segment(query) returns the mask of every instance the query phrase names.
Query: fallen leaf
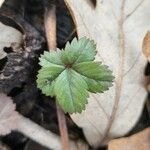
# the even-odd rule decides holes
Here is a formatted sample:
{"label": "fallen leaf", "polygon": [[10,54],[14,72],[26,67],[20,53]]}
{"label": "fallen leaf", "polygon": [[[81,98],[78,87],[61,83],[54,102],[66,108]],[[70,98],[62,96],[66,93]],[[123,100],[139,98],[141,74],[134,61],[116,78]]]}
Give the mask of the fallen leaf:
{"label": "fallen leaf", "polygon": [[101,61],[108,66],[112,70],[115,77],[114,86],[107,91],[102,94],[91,94],[90,99],[85,111],[80,114],[76,114],[70,115],[74,121],[79,127],[83,128],[84,133],[88,142],[95,147],[101,144],[104,144],[111,139],[115,137],[119,137],[124,135],[130,131],[134,126],[137,122],[142,111],[145,100],[147,93],[144,86],[144,69],[146,60],[142,54],[142,42],[145,34],[150,28],[150,18],[149,20],[150,13],[149,8],[150,4],[150,0],[131,0],[133,1],[125,0],[98,0],[95,9],[90,5],[89,0],[65,0],[68,7],[73,16],[74,22],[75,20],[78,36],[81,37],[86,36],[94,40],[97,44],[97,51],[98,49],[96,60]]}
{"label": "fallen leaf", "polygon": [[0,41],[0,60],[7,56],[7,55],[6,51],[5,53],[3,49],[6,47],[12,47],[10,46],[15,47],[16,47],[20,45],[22,41],[22,33],[14,28],[11,27],[3,24],[3,23],[0,22],[0,32],[1,36]]}
{"label": "fallen leaf", "polygon": [[1,7],[3,3],[5,0],[0,0],[0,7]]}
{"label": "fallen leaf", "polygon": [[150,150],[150,128],[148,128],[136,134],[131,136],[131,137],[122,138],[113,140],[109,142],[108,146],[108,150]]}
{"label": "fallen leaf", "polygon": [[144,38],[143,43],[143,47],[142,45],[143,52],[145,56],[148,60],[150,63],[150,32],[148,31]]}
{"label": "fallen leaf", "polygon": [[9,147],[1,142],[0,143],[0,150],[11,150],[10,147]]}
{"label": "fallen leaf", "polygon": [[13,130],[17,129],[17,128],[19,121],[20,117],[18,113],[18,112],[15,111],[16,106],[13,103],[11,98],[2,93],[0,93],[0,135],[5,135],[10,133],[12,129]]}

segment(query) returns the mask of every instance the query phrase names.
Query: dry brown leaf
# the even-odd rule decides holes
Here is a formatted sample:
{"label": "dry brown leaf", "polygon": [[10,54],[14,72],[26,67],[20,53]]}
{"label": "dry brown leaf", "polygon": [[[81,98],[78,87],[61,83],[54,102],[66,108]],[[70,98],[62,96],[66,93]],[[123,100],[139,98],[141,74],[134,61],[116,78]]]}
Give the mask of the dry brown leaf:
{"label": "dry brown leaf", "polygon": [[14,103],[13,103],[11,98],[2,93],[0,93],[0,135],[5,135],[10,133],[12,129],[13,130],[17,129],[17,128],[20,118],[19,114],[15,110],[16,107]]}
{"label": "dry brown leaf", "polygon": [[97,0],[97,4],[95,9],[90,5],[89,0],[65,0],[72,14],[76,24],[78,36],[81,37],[86,36],[96,41],[98,53],[97,52],[96,60],[102,61],[104,64],[108,65],[113,72],[115,79],[114,86],[104,93],[100,94],[91,94],[85,111],[80,114],[76,114],[70,115],[76,124],[82,128],[87,139],[90,144],[94,146],[97,146],[108,141],[108,140],[113,138],[122,136],[129,132],[134,126],[138,120],[144,105],[146,95],[147,95],[143,82],[144,80],[144,71],[146,60],[142,52],[142,45],[143,39],[146,33],[150,28],[150,13],[149,8],[150,4],[150,0],[102,0]]}
{"label": "dry brown leaf", "polygon": [[150,63],[150,32],[148,31],[144,38],[143,43],[143,47],[142,45],[143,52],[145,56],[148,60]]}
{"label": "dry brown leaf", "polygon": [[0,41],[0,60],[4,58],[4,56],[5,58],[7,54],[8,53],[4,52],[3,48],[6,47],[10,47],[15,45],[15,47],[19,46],[21,44],[23,36],[21,32],[12,27],[5,25],[4,24],[0,22],[0,36],[1,34]]}
{"label": "dry brown leaf", "polygon": [[108,145],[108,150],[150,150],[150,128],[148,128],[136,134],[131,136],[132,137],[122,138],[110,141]]}

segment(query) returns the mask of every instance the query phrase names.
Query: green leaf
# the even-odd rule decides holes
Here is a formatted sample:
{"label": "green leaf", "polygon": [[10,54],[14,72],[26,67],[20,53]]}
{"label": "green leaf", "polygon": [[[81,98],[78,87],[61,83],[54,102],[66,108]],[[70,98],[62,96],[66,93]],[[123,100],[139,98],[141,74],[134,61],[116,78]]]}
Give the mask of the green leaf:
{"label": "green leaf", "polygon": [[40,64],[41,66],[45,66],[45,61],[47,64],[47,62],[58,65],[63,65],[63,63],[61,59],[61,52],[59,49],[56,51],[49,52],[45,51],[44,52],[43,56],[42,54],[40,60]]}
{"label": "green leaf", "polygon": [[82,77],[82,76],[78,74],[78,73],[71,69],[66,69],[60,74],[56,81],[54,88],[54,90],[56,94],[56,98],[59,104],[65,112],[73,113],[76,112],[81,112],[84,108],[85,110],[85,105],[87,102],[88,93],[87,90],[87,85],[85,81]]}
{"label": "green leaf", "polygon": [[101,64],[101,62],[95,62],[91,61],[89,62],[85,62],[73,65],[73,69],[75,70],[82,75],[89,78],[97,80],[106,81],[112,81],[113,77],[111,74],[112,73],[108,68],[107,66]]}
{"label": "green leaf", "polygon": [[43,68],[38,71],[37,80],[37,87],[42,90],[42,93],[48,96],[54,96],[53,88],[54,84],[54,81],[58,76],[65,68],[63,66],[55,67],[54,66],[52,67]]}
{"label": "green leaf", "polygon": [[101,62],[82,62],[84,63],[80,63],[73,66],[73,69],[77,71],[79,74],[83,75],[86,82],[88,86],[88,90],[93,93],[101,92],[99,93],[101,93],[109,89],[112,85],[112,81],[114,78],[112,75],[112,73],[108,68],[107,66],[101,64]]}
{"label": "green leaf", "polygon": [[96,53],[96,45],[93,40],[91,40],[85,37],[82,38],[78,40],[75,37],[71,43],[68,42],[66,45],[66,46],[63,52],[62,53],[62,60],[64,64],[68,63],[70,64],[83,62],[90,61],[94,60]]}
{"label": "green leaf", "polygon": [[42,90],[42,93],[46,95],[47,96],[51,96],[52,98],[55,94],[54,93],[54,83],[56,82],[47,79],[45,78],[38,78],[37,80],[37,84],[38,88]]}
{"label": "green leaf", "polygon": [[40,60],[39,58],[40,62],[39,64],[43,67],[38,71],[37,80],[37,87],[43,91],[41,92],[47,96],[54,96],[54,90],[53,92],[54,83],[55,83],[54,81],[57,76],[65,69],[65,67],[61,65],[63,64],[61,60],[61,51],[56,52],[54,51],[50,53],[45,51],[43,55],[41,55]]}
{"label": "green leaf", "polygon": [[52,80],[56,78],[65,68],[63,66],[59,67],[57,67],[51,66],[53,67],[41,68],[38,72],[38,73],[37,77],[40,78],[45,78],[52,79]]}
{"label": "green leaf", "polygon": [[42,90],[42,93],[48,96],[55,96],[57,101],[63,110],[70,113],[80,112],[84,109],[87,102],[88,95],[88,91],[93,93],[102,92],[109,89],[110,85],[111,87],[113,78],[112,73],[108,68],[108,67],[104,65],[99,62],[95,62],[93,61],[96,54],[96,47],[95,42],[85,37],[78,40],[75,38],[71,43],[67,43],[65,49],[61,51],[59,50],[56,52],[45,52],[40,58],[40,62],[39,64],[43,67],[38,71],[37,80],[37,84],[38,88]]}
{"label": "green leaf", "polygon": [[91,79],[90,78],[84,77],[85,80],[88,86],[88,91],[94,93],[102,93],[107,90],[110,88],[108,87],[111,87],[113,85],[112,82],[108,81],[103,81]]}
{"label": "green leaf", "polygon": [[40,62],[38,63],[43,67],[47,67],[45,68],[50,67],[54,66],[53,67],[55,66],[56,67],[61,67],[63,66],[52,63],[47,60],[43,58],[39,58]]}
{"label": "green leaf", "polygon": [[96,52],[97,54],[96,49],[96,45],[94,41],[86,38],[87,37],[84,37],[79,40],[79,44],[78,44],[81,49],[79,50],[81,51],[78,58],[75,62],[76,63],[84,62],[89,61],[93,61],[95,58]]}

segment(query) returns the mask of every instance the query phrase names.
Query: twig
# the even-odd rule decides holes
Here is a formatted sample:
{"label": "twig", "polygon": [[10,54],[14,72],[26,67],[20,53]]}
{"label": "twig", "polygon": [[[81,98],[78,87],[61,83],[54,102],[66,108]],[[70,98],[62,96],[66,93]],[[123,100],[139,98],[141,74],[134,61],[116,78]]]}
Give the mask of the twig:
{"label": "twig", "polygon": [[28,137],[40,144],[50,149],[58,150],[62,150],[61,140],[60,140],[59,136],[58,136],[51,132],[43,128],[37,124],[30,120],[26,118],[21,115],[20,114],[20,118],[17,130]]}
{"label": "twig", "polygon": [[[56,16],[55,5],[54,5],[50,8],[48,7],[45,13],[45,30],[48,44],[49,48],[49,50],[56,50],[56,44],[57,46],[56,41]],[[68,129],[67,131],[66,121],[64,113],[58,105],[55,107],[57,108],[57,112],[59,127],[60,132],[61,136],[62,146],[63,144],[63,150],[68,150],[70,149],[69,146]]]}
{"label": "twig", "polygon": [[[49,149],[57,150],[61,150],[63,149],[61,141],[61,138],[55,134],[48,130],[47,130],[39,125],[30,120],[31,119],[26,118],[20,114],[20,118],[16,129],[14,130],[18,131],[31,139],[36,142]],[[84,150],[88,150],[88,145],[84,142],[80,140],[76,141],[77,142],[70,140],[70,150],[77,150],[81,149]]]}

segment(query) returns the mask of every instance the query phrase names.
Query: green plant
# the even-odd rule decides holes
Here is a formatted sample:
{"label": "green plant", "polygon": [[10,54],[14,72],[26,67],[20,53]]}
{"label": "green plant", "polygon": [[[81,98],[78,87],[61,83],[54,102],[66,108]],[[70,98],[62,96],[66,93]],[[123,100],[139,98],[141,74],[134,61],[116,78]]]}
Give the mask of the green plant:
{"label": "green plant", "polygon": [[50,53],[45,51],[43,55],[41,55],[39,64],[43,67],[38,71],[37,80],[37,87],[43,91],[41,92],[47,96],[55,96],[58,103],[63,110],[70,113],[79,112],[79,113],[84,109],[87,102],[87,98],[89,97],[89,92],[96,93],[98,92],[101,93],[107,90],[111,85],[112,87],[112,82],[113,78],[112,73],[108,68],[108,67],[104,65],[100,62],[94,61],[96,53],[96,45],[93,40],[84,37],[78,40],[75,37],[71,43],[67,43],[64,50],[60,51],[61,50],[54,51]]}

